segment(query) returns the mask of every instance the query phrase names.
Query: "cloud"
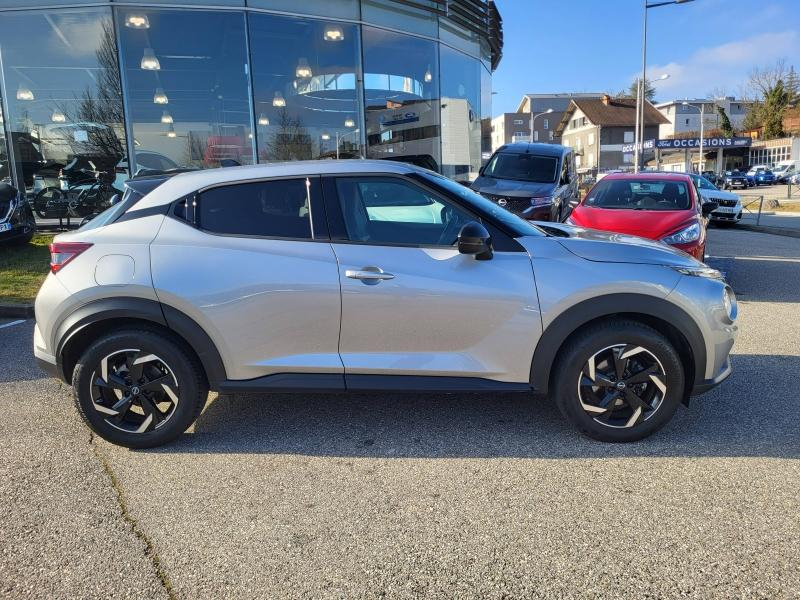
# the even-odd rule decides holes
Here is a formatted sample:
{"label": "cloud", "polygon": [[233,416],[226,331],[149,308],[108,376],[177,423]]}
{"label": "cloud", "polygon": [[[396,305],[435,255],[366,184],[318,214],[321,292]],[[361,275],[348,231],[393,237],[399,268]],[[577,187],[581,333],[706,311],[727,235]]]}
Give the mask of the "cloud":
{"label": "cloud", "polygon": [[746,83],[750,70],[756,66],[769,66],[779,59],[785,58],[791,63],[792,58],[800,56],[800,34],[796,31],[786,31],[759,34],[737,41],[696,50],[684,62],[672,62],[665,64],[648,66],[648,79],[654,79],[664,73],[670,74],[670,79],[656,83],[658,100],[701,97],[705,97],[710,91],[718,89],[725,90],[727,95],[739,95],[741,87]]}

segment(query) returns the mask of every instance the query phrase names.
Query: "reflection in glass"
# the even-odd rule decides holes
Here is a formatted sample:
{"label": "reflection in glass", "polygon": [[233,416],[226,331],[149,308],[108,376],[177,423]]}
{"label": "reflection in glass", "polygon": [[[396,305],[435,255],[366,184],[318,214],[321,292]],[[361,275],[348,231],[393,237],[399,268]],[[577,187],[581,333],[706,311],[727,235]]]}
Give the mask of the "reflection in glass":
{"label": "reflection in glass", "polygon": [[154,10],[136,9],[135,14],[124,8],[119,8],[119,20],[127,26],[119,28],[122,61],[125,71],[127,102],[134,142],[135,170],[158,164],[170,169],[179,166],[206,168],[253,163],[253,156],[250,126],[251,115],[248,86],[244,15],[240,13],[199,10]]}
{"label": "reflection in glass", "polygon": [[354,158],[360,156],[359,130],[353,117],[359,113],[356,82],[357,46],[357,26],[327,23],[323,21],[252,13],[249,17],[255,111],[258,116],[257,127],[258,158],[260,162],[330,158]]}
{"label": "reflection in glass", "polygon": [[441,120],[442,142],[442,173],[456,181],[469,182],[478,177],[478,171],[481,165],[481,128],[479,115],[481,98],[481,64],[479,60],[442,45],[440,54],[441,66]]}
{"label": "reflection in glass", "polygon": [[434,170],[440,170],[440,142],[437,43],[380,29],[363,26],[364,84],[368,158],[384,158],[407,161]]}
{"label": "reflection in glass", "polygon": [[[49,187],[67,187],[92,178],[95,170],[113,174],[124,157],[125,140],[117,52],[110,10],[104,9],[78,9],[30,13],[4,13],[0,40],[6,89],[16,91],[9,94],[6,124],[17,165],[18,186],[24,186],[31,195]],[[0,164],[0,178],[8,177],[9,168]],[[59,173],[62,169],[64,177],[59,182]]]}
{"label": "reflection in glass", "polygon": [[2,95],[0,95],[0,182],[12,183],[11,178],[11,170],[9,162],[7,143],[5,132],[5,122],[2,105]]}

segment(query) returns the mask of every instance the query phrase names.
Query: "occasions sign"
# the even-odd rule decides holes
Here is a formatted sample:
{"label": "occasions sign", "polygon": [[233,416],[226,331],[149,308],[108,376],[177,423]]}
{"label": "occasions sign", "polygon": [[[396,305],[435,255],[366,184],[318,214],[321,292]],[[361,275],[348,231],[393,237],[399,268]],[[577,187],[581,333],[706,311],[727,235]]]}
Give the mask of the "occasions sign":
{"label": "occasions sign", "polygon": [[[711,137],[709,138],[703,138],[703,148],[720,148],[747,147],[751,145],[752,139],[749,137],[733,137],[729,138],[719,137]],[[655,146],[660,149],[675,149],[700,148],[700,138],[685,138],[683,139],[658,139]]]}

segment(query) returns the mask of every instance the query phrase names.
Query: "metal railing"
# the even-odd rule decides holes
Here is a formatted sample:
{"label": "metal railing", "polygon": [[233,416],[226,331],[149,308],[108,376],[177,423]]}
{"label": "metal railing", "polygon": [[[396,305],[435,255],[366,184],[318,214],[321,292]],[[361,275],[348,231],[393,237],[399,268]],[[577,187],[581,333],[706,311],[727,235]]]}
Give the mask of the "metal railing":
{"label": "metal railing", "polygon": [[[749,216],[756,218],[756,225],[760,225],[760,220],[763,208],[764,198],[763,194],[754,198],[748,202],[742,204],[742,217],[743,219]],[[756,213],[755,208],[749,208],[752,206],[758,202],[758,209]]]}

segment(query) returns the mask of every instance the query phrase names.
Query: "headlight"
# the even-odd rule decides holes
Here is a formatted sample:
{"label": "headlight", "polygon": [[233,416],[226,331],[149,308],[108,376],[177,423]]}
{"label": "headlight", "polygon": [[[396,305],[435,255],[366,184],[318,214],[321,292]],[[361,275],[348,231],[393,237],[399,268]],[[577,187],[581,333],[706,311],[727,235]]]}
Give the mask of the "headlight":
{"label": "headlight", "polygon": [[533,206],[544,205],[548,204],[552,202],[552,196],[546,196],[542,197],[531,197],[531,205]]}
{"label": "headlight", "polygon": [[719,271],[710,267],[704,266],[700,266],[696,267],[671,267],[675,270],[684,275],[714,279],[724,281],[724,275]]}
{"label": "headlight", "polygon": [[698,240],[701,234],[701,227],[697,222],[662,239],[664,243],[672,245],[681,244],[686,244]]}
{"label": "headlight", "polygon": [[730,286],[726,285],[723,294],[723,302],[727,315],[731,322],[735,321],[737,317],[738,309],[736,298],[734,293]]}

